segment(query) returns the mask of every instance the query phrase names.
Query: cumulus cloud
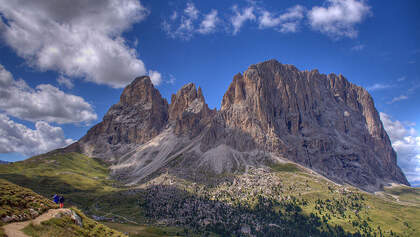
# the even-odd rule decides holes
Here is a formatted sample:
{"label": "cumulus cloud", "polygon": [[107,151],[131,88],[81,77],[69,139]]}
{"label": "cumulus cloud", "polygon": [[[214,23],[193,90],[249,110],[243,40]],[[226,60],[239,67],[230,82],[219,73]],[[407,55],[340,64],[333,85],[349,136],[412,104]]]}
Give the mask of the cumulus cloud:
{"label": "cumulus cloud", "polygon": [[65,139],[62,128],[52,126],[45,122],[39,121],[35,123],[35,129],[29,128],[22,124],[14,122],[7,116],[3,114],[0,114],[0,153],[8,153],[15,152],[30,156],[31,156],[47,152],[51,150],[66,146],[74,142],[72,139]]}
{"label": "cumulus cloud", "polygon": [[153,84],[160,84],[162,80],[162,76],[161,73],[157,72],[158,71],[149,70],[149,76]]}
{"label": "cumulus cloud", "polygon": [[358,32],[355,26],[363,21],[370,13],[370,6],[367,5],[365,1],[361,0],[327,0],[325,6],[316,6],[311,9],[308,13],[308,18],[312,29],[319,31],[328,35],[334,38],[346,37],[353,38],[357,37]]}
{"label": "cumulus cloud", "polygon": [[74,85],[71,79],[64,77],[65,76],[60,76],[61,77],[57,78],[57,82],[60,83],[58,84],[66,87],[69,89],[71,89],[75,86]]}
{"label": "cumulus cloud", "polygon": [[245,7],[247,8],[242,9],[242,11],[239,10],[237,5],[234,5],[233,8],[234,16],[231,17],[231,23],[233,27],[233,35],[235,35],[239,32],[241,27],[243,26],[246,21],[252,21],[256,20],[256,15],[255,17],[254,10],[255,10],[253,6]]}
{"label": "cumulus cloud", "polygon": [[215,32],[217,25],[219,21],[218,14],[217,10],[213,9],[207,14],[201,14],[200,12],[192,2],[188,2],[185,9],[179,15],[177,11],[173,12],[169,19],[163,21],[162,26],[163,31],[171,38],[178,38],[184,40],[189,40],[196,34],[207,34]]}
{"label": "cumulus cloud", "polygon": [[380,113],[380,117],[383,123],[384,127],[388,134],[392,143],[392,145],[397,154],[398,159],[397,160],[400,167],[401,167],[410,183],[415,186],[420,186],[420,134],[414,128],[415,124],[409,122],[405,123],[397,120],[393,120],[389,115],[384,113]]}
{"label": "cumulus cloud", "polygon": [[286,10],[286,12],[276,17],[270,12],[266,10],[262,10],[262,15],[258,18],[259,24],[259,28],[275,28],[282,32],[296,32],[301,21],[304,16],[304,9],[301,5],[297,5],[293,7]]}
{"label": "cumulus cloud", "polygon": [[125,86],[137,76],[147,74],[143,61],[139,59],[136,51],[128,46],[121,34],[134,24],[144,19],[150,12],[136,0],[124,0],[120,1],[114,0],[65,0],[59,1],[49,0],[17,1],[0,0],[0,12],[2,16],[0,22],[1,36],[4,42],[16,51],[18,55],[26,59],[32,66],[42,70],[55,70],[69,77],[82,77],[89,81],[99,84],[104,84],[117,88]]}
{"label": "cumulus cloud", "polygon": [[64,123],[73,123],[88,122],[97,119],[97,116],[92,107],[92,106],[81,97],[65,93],[56,87],[49,84],[40,84],[34,89],[28,86],[24,80],[15,80],[10,72],[8,71],[0,64],[0,110],[9,115],[22,119],[35,122],[41,120],[49,122]]}

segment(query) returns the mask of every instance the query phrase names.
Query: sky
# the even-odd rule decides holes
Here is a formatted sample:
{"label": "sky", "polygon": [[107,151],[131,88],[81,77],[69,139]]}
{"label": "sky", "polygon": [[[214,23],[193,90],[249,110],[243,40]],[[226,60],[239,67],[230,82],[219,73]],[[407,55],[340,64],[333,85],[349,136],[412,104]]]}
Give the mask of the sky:
{"label": "sky", "polygon": [[282,1],[257,0],[225,1],[79,0],[50,0],[16,1],[0,0],[0,159],[10,161],[20,160],[70,144],[83,136],[89,128],[100,121],[110,106],[118,102],[122,89],[137,76],[148,75],[164,97],[170,101],[170,96],[185,84],[191,82],[202,87],[205,98],[210,108],[219,108],[223,96],[235,74],[245,71],[250,65],[274,58],[284,64],[292,64],[301,70],[317,69],[322,73],[342,74],[351,82],[364,87],[370,92],[398,156],[398,163],[412,185],[420,186],[420,35],[420,2],[415,0],[398,1],[327,0],[314,1],[304,0]]}

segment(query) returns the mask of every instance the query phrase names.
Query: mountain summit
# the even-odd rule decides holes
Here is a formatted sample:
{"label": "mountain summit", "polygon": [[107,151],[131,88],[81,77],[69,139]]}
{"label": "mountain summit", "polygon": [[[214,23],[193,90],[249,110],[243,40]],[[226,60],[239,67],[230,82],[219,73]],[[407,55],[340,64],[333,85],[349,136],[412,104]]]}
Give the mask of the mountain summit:
{"label": "mountain summit", "polygon": [[249,166],[259,167],[284,160],[289,160],[311,169],[338,183],[347,183],[369,191],[378,190],[382,184],[395,183],[410,185],[396,162],[396,154],[384,129],[371,96],[365,89],[351,83],[342,75],[328,74],[320,74],[317,70],[301,71],[291,65],[280,64],[276,59],[249,66],[244,73],[235,75],[233,80],[223,98],[220,111],[208,109],[201,89],[190,83],[184,86],[172,96],[170,105],[152,85],[149,77],[139,77],[124,89],[119,102],[111,107],[101,122],[89,130],[87,134],[77,142],[64,149],[70,151],[77,150],[89,156],[100,158],[110,163],[113,175],[129,184],[141,183],[162,172],[168,172],[181,177],[205,182],[216,175],[226,173],[247,172]]}

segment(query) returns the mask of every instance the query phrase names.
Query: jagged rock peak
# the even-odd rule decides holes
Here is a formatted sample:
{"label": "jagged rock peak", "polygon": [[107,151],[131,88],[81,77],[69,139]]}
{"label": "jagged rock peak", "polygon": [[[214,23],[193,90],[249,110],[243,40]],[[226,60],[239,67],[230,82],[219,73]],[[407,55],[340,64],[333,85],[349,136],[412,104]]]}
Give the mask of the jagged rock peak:
{"label": "jagged rock peak", "polygon": [[197,136],[210,121],[211,117],[215,114],[215,111],[210,110],[205,102],[205,100],[201,88],[196,89],[196,85],[192,83],[188,83],[181,88],[177,93],[172,95],[171,99],[171,103],[169,107],[169,120],[175,122],[175,133],[178,135],[183,134],[187,134],[191,137]]}
{"label": "jagged rock peak", "polygon": [[160,93],[153,85],[151,81],[149,76],[141,76],[132,81],[123,91],[120,98],[120,104],[130,104],[132,105],[140,103],[146,103],[151,102],[154,100],[162,101],[163,99]]}
{"label": "jagged rock peak", "polygon": [[112,161],[126,152],[126,145],[142,144],[148,141],[160,133],[166,125],[168,120],[168,103],[154,86],[148,76],[143,76],[137,78],[124,89],[119,102],[111,107],[105,115],[102,121],[90,129],[84,137],[79,140],[78,145],[83,152],[90,156],[99,157],[108,161]]}
{"label": "jagged rock peak", "polygon": [[181,88],[176,94],[172,94],[171,99],[171,103],[169,107],[169,119],[174,120],[181,117],[182,113],[186,112],[198,113],[203,110],[207,111],[209,110],[204,98],[201,88],[196,89],[195,83],[188,83]]}

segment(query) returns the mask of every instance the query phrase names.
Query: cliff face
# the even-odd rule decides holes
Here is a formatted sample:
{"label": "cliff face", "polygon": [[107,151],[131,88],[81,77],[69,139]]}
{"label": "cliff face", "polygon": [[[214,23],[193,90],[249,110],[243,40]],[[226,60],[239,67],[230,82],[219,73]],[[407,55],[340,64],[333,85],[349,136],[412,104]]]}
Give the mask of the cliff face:
{"label": "cliff face", "polygon": [[88,155],[102,158],[113,163],[113,171],[116,176],[131,183],[140,182],[156,172],[170,171],[186,177],[196,176],[201,172],[239,172],[249,166],[262,166],[281,157],[294,161],[314,170],[335,181],[342,183],[347,183],[369,190],[375,190],[382,184],[392,182],[408,184],[407,180],[396,163],[396,155],[380,120],[372,99],[366,90],[349,82],[341,75],[330,74],[324,75],[315,70],[311,71],[300,71],[292,65],[284,65],[274,60],[250,66],[243,74],[236,75],[223,98],[220,111],[210,110],[205,102],[201,88],[196,89],[194,83],[187,84],[172,96],[170,106],[153,86],[148,77],[137,78],[124,90],[119,103],[111,107],[101,123],[95,126],[76,144],[69,147],[76,147]]}
{"label": "cliff face", "polygon": [[223,98],[221,110],[227,126],[243,131],[251,136],[259,149],[277,153],[319,172],[334,180],[341,180],[360,187],[374,186],[384,180],[407,184],[407,180],[396,163],[396,155],[392,148],[390,141],[384,129],[372,99],[366,90],[349,82],[341,75],[322,75],[315,71],[299,71],[294,66],[281,64],[274,60],[250,66],[243,74],[237,74]]}
{"label": "cliff face", "polygon": [[130,150],[132,145],[145,143],[160,133],[166,125],[168,118],[168,104],[166,100],[162,98],[158,90],[154,88],[149,77],[139,77],[124,89],[119,102],[111,107],[103,118],[103,121],[91,128],[83,138],[78,142],[81,146],[84,153],[90,156],[98,157],[107,160],[114,160]]}

